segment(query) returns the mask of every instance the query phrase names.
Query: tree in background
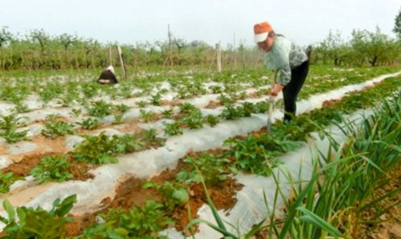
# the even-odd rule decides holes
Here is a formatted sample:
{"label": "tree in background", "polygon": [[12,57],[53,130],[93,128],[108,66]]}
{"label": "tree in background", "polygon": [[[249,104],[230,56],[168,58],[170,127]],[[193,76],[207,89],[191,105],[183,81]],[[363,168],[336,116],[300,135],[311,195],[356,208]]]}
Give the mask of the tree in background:
{"label": "tree in background", "polygon": [[7,50],[2,50],[14,41],[14,37],[10,31],[8,31],[7,27],[3,27],[0,32],[0,65],[1,69],[8,69],[12,63],[10,61],[11,58]]}
{"label": "tree in background", "polygon": [[350,43],[342,39],[340,31],[338,31],[334,34],[330,31],[328,36],[321,42],[315,47],[315,51],[312,55],[314,59],[313,63],[314,62],[322,61],[324,65],[331,61],[335,66],[348,65],[355,65],[355,52],[350,45]]}
{"label": "tree in background", "polygon": [[393,30],[393,31],[397,36],[400,40],[401,38],[401,8],[398,14],[395,19],[395,26]]}
{"label": "tree in background", "polygon": [[335,34],[333,34],[330,30],[328,37],[322,41],[320,45],[323,50],[323,61],[326,61],[327,58],[332,59],[335,66],[337,66],[341,65],[341,62],[344,57],[344,52],[346,47],[344,42],[341,37],[341,33],[339,31]]}
{"label": "tree in background", "polygon": [[0,48],[5,46],[9,44],[9,43],[13,41],[14,38],[11,32],[9,31],[8,31],[7,27],[3,27],[1,31],[0,32]]}
{"label": "tree in background", "polygon": [[395,60],[394,57],[393,52],[397,52],[397,48],[398,44],[380,31],[379,27],[376,27],[376,32],[370,32],[366,30],[354,30],[352,33],[353,38],[352,38],[351,42],[353,49],[359,53],[361,57],[361,66],[366,59],[372,67],[376,66],[379,64],[384,64],[389,63]]}

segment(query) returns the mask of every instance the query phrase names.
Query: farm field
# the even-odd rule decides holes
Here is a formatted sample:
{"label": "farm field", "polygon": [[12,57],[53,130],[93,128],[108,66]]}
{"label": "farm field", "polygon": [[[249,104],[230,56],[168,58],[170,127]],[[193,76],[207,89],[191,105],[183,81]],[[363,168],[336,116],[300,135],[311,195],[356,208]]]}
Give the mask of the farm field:
{"label": "farm field", "polygon": [[[286,200],[293,197],[285,171],[297,181],[311,179],[316,166],[313,159],[319,156],[318,150],[327,155],[330,135],[339,141],[344,140],[344,132],[337,129],[338,134],[326,130],[344,116],[356,117],[362,122],[361,111],[368,114],[386,98],[399,91],[401,72],[400,67],[346,68],[313,66],[298,99],[298,117],[289,125],[283,125],[281,119],[283,115],[281,97],[279,95],[273,115],[273,125],[270,133],[266,134],[267,102],[272,75],[264,70],[245,70],[210,74],[189,72],[164,74],[137,74],[113,86],[98,85],[95,81],[96,75],[92,72],[54,74],[43,72],[39,75],[6,73],[2,77],[3,85],[0,91],[0,200],[2,204],[0,211],[3,221],[12,220],[10,208],[26,208],[26,223],[34,229],[49,233],[46,238],[181,238],[192,234],[196,238],[219,238],[220,234],[206,224],[189,223],[192,219],[200,218],[214,223],[213,211],[208,205],[208,195],[224,220],[235,226],[228,230],[232,233],[245,234],[271,213],[268,205],[282,208]],[[52,209],[58,220],[51,228],[42,229],[54,219],[45,213]],[[12,231],[12,223],[2,223],[0,229]],[[277,199],[277,187],[282,184],[281,198]],[[66,215],[74,219],[62,221]],[[41,225],[28,220],[43,221]]]}

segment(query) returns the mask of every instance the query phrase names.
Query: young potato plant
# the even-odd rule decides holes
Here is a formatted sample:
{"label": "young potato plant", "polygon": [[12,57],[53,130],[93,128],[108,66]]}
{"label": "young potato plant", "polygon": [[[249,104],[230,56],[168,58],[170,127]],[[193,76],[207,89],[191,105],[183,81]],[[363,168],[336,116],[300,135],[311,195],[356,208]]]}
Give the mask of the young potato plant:
{"label": "young potato plant", "polygon": [[65,86],[67,89],[64,93],[60,98],[60,103],[65,107],[71,106],[76,100],[77,102],[80,97],[78,89],[76,88],[76,84],[70,82]]}
{"label": "young potato plant", "polygon": [[214,115],[210,114],[206,116],[204,116],[204,122],[209,124],[212,128],[213,127],[219,123],[219,117],[218,117]]}
{"label": "young potato plant", "polygon": [[225,87],[224,92],[229,93],[235,93],[241,91],[243,88],[244,87],[239,84],[225,84],[224,87]]}
{"label": "young potato plant", "polygon": [[131,97],[132,91],[132,86],[128,84],[124,83],[120,83],[120,87],[119,87],[117,92],[117,96],[119,96],[124,99],[127,99]]}
{"label": "young potato plant", "polygon": [[7,86],[3,86],[1,91],[0,92],[0,99],[4,100],[8,102],[11,102],[17,105],[18,104],[22,104],[22,100],[23,102],[27,97],[31,91],[30,90],[28,86],[20,85],[15,86],[5,85]]}
{"label": "young potato plant", "polygon": [[145,148],[145,142],[140,138],[132,134],[126,134],[122,136],[118,136],[114,135],[112,137],[116,142],[116,147],[115,152],[118,154],[129,153],[139,151]]}
{"label": "young potato plant", "polygon": [[250,117],[251,115],[252,114],[257,112],[255,104],[247,102],[244,102],[243,104],[242,102],[242,106],[244,117]]}
{"label": "young potato plant", "polygon": [[82,113],[82,109],[80,108],[73,108],[70,113],[71,116],[75,117],[79,117]]}
{"label": "young potato plant", "polygon": [[[230,147],[230,150],[225,151],[226,157],[235,159],[234,166],[239,170],[267,176],[271,175],[271,168],[276,167],[278,162],[275,157],[286,152],[291,151],[299,147],[300,143],[286,139],[285,135],[279,134],[274,135],[263,133],[258,136],[249,135],[243,139],[237,139],[231,138],[225,141],[224,145]],[[267,161],[269,165],[266,164]]]}
{"label": "young potato plant", "polygon": [[76,98],[77,100],[78,96],[79,95],[65,94],[63,95],[62,95],[58,101],[58,103],[62,105],[64,107],[68,107],[72,105]]}
{"label": "young potato plant", "polygon": [[228,106],[234,104],[236,101],[236,99],[234,99],[231,97],[229,96],[231,95],[224,94],[220,94],[220,96],[218,98],[221,103],[226,106]]}
{"label": "young potato plant", "polygon": [[89,82],[85,82],[81,84],[81,89],[86,98],[92,98],[98,94],[99,87],[97,83]]}
{"label": "young potato plant", "polygon": [[0,129],[3,130],[9,130],[14,127],[15,128],[19,128],[17,127],[24,126],[19,121],[24,119],[28,119],[25,117],[19,117],[15,114],[11,114],[9,115],[1,115],[0,118]]}
{"label": "young potato plant", "polygon": [[227,168],[229,168],[230,160],[226,158],[222,155],[215,155],[211,153],[207,152],[202,152],[201,154],[193,156],[188,156],[183,159],[183,162],[192,166],[188,170],[184,169],[177,174],[176,180],[180,182],[190,182],[201,183],[202,175],[206,185],[213,186],[221,186],[222,182],[227,179],[227,175],[232,171]]}
{"label": "young potato plant", "polygon": [[113,139],[109,137],[103,132],[97,136],[84,135],[85,140],[74,149],[72,153],[74,159],[87,163],[92,164],[98,165],[112,163],[116,163],[117,159],[114,157],[115,153],[116,143]]}
{"label": "young potato plant", "polygon": [[149,102],[142,100],[135,103],[137,104],[139,108],[143,108],[147,106],[149,103]]}
{"label": "young potato plant", "polygon": [[241,92],[237,94],[237,99],[240,100],[245,100],[247,97],[247,93],[245,92]]}
{"label": "young potato plant", "polygon": [[98,101],[92,102],[91,106],[87,109],[89,113],[90,116],[101,117],[102,117],[113,114],[115,110],[115,106],[102,100]]}
{"label": "young potato plant", "polygon": [[245,113],[242,107],[241,106],[235,107],[229,105],[228,104],[224,110],[223,108],[223,110],[219,116],[224,119],[227,120],[235,120],[241,118],[245,116]]}
{"label": "young potato plant", "polygon": [[66,198],[61,202],[60,199],[56,199],[53,203],[53,207],[49,212],[40,207],[34,208],[28,208],[24,206],[14,209],[10,202],[6,198],[3,203],[3,207],[8,215],[8,219],[0,216],[0,221],[6,225],[4,231],[6,234],[5,239],[17,239],[38,238],[55,239],[64,238],[66,231],[64,227],[67,223],[72,221],[72,218],[66,217],[76,201],[76,195],[73,195]]}
{"label": "young potato plant", "polygon": [[15,107],[13,111],[14,112],[17,114],[20,113],[26,113],[32,111],[28,108],[29,107],[21,102],[19,102],[15,104]]}
{"label": "young potato plant", "polygon": [[107,96],[114,100],[117,98],[117,90],[112,86],[110,87],[101,87],[99,90],[99,95]]}
{"label": "young potato plant", "polygon": [[141,186],[144,188],[153,188],[157,190],[159,195],[162,196],[164,206],[168,212],[171,212],[175,207],[180,206],[186,203],[189,199],[189,195],[187,189],[187,185],[177,182],[168,182],[168,181],[161,184],[157,184],[157,183],[151,181],[147,181]]}
{"label": "young potato plant", "polygon": [[218,85],[212,85],[214,86],[210,86],[209,88],[213,94],[219,94],[223,93],[223,89],[222,86]]}
{"label": "young potato plant", "polygon": [[141,122],[145,122],[146,123],[150,122],[155,119],[157,118],[156,115],[156,113],[152,111],[151,110],[147,111],[143,109],[140,109],[140,113],[139,118]]}
{"label": "young potato plant", "polygon": [[123,115],[125,113],[130,109],[130,107],[124,104],[118,104],[120,105],[115,105],[116,110],[120,111]]}
{"label": "young potato plant", "polygon": [[13,143],[24,140],[26,139],[26,135],[28,131],[29,130],[17,131],[18,127],[23,126],[18,122],[22,119],[25,119],[25,117],[18,117],[14,114],[9,114],[11,115],[4,115],[0,116],[0,136],[4,138],[5,139],[7,143]]}
{"label": "young potato plant", "polygon": [[202,95],[207,93],[207,91],[204,87],[202,83],[203,82],[198,81],[192,82],[185,86],[189,87],[187,88],[190,93],[191,96],[197,96]]}
{"label": "young potato plant", "polygon": [[239,100],[243,97],[246,97],[246,93],[244,96],[242,93],[234,92],[232,92],[228,94],[231,99],[232,102],[235,102]]}
{"label": "young potato plant", "polygon": [[198,110],[198,108],[192,104],[190,103],[185,102],[185,103],[180,104],[179,107],[179,112],[182,114],[188,114],[194,111]]}
{"label": "young potato plant", "polygon": [[265,101],[263,102],[257,102],[255,106],[255,113],[266,113],[268,110],[269,104]]}
{"label": "young potato plant", "polygon": [[199,129],[203,127],[203,117],[201,112],[197,107],[196,109],[187,114],[186,115],[186,116],[179,120],[179,122],[184,124],[187,127],[191,129]]}
{"label": "young potato plant", "polygon": [[168,110],[164,110],[162,113],[162,118],[169,119],[171,119],[172,115],[173,117],[174,111],[171,109],[166,109]]}
{"label": "young potato plant", "polygon": [[80,125],[83,129],[89,130],[93,130],[97,129],[100,125],[100,123],[98,119],[94,118],[87,118],[82,121],[83,122],[79,122],[76,124]]}
{"label": "young potato plant", "polygon": [[141,131],[140,136],[139,138],[145,142],[145,144],[151,146],[151,147],[155,146],[157,147],[166,145],[165,144],[165,139],[164,139],[157,137],[155,129],[148,129],[150,130],[145,130]]}
{"label": "young potato plant", "polygon": [[[271,80],[267,78],[266,77],[262,78],[259,76],[255,76],[250,78],[251,79],[251,83],[252,87],[259,87],[269,85],[271,84]],[[265,72],[262,73],[265,74]]]}
{"label": "young potato plant", "polygon": [[184,99],[189,98],[193,96],[195,96],[202,95],[207,93],[207,90],[203,87],[202,82],[196,81],[186,81],[182,83],[184,84],[175,87],[175,91],[177,92],[177,97],[175,98]]}
{"label": "young potato plant", "polygon": [[58,97],[58,96],[63,94],[64,90],[64,87],[61,85],[57,83],[47,83],[44,87],[39,90],[38,94],[40,98],[43,102],[47,103],[53,99]]}
{"label": "young potato plant", "polygon": [[50,115],[46,117],[46,123],[44,124],[45,128],[40,132],[46,137],[54,139],[58,137],[70,134],[75,134],[75,132],[74,125],[57,119],[58,115]]}
{"label": "young potato plant", "polygon": [[175,121],[176,122],[170,123],[163,122],[163,123],[165,127],[164,131],[166,136],[170,136],[183,134],[183,130],[179,122]]}
{"label": "young potato plant", "polygon": [[223,110],[219,116],[224,119],[229,120],[233,120],[238,119],[244,117],[250,117],[252,114],[257,113],[265,113],[268,109],[268,103],[264,102],[259,102],[255,104],[253,103],[247,102],[243,102],[241,106],[236,106],[226,105],[226,108],[224,109]]}
{"label": "young potato plant", "polygon": [[30,175],[31,175],[40,183],[48,182],[52,181],[57,182],[62,182],[72,178],[73,176],[69,171],[71,165],[68,160],[67,155],[55,155],[53,156],[49,156],[42,158],[40,163],[34,168],[30,171]]}
{"label": "young potato plant", "polygon": [[10,190],[10,186],[16,181],[24,178],[21,177],[18,177],[13,174],[13,172],[4,173],[0,171],[0,193],[6,193]]}
{"label": "young potato plant", "polygon": [[143,207],[135,206],[126,212],[120,208],[115,209],[111,209],[105,214],[100,215],[104,222],[96,224],[84,231],[82,235],[78,236],[77,239],[108,239],[112,238],[121,239],[125,238],[142,239],[168,239],[167,237],[158,235],[159,232],[168,227],[174,224],[173,220],[169,218],[162,204],[148,199]]}
{"label": "young potato plant", "polygon": [[111,123],[114,125],[121,124],[123,123],[125,119],[124,118],[124,114],[120,113],[116,113],[118,114],[114,114],[114,121]]}
{"label": "young potato plant", "polygon": [[191,95],[187,89],[188,88],[184,87],[180,86],[182,87],[177,87],[176,91],[177,95],[175,98],[181,99],[185,99],[190,97]]}
{"label": "young potato plant", "polygon": [[151,95],[151,99],[150,102],[152,105],[159,106],[161,105],[162,95],[159,93],[158,93],[154,95]]}

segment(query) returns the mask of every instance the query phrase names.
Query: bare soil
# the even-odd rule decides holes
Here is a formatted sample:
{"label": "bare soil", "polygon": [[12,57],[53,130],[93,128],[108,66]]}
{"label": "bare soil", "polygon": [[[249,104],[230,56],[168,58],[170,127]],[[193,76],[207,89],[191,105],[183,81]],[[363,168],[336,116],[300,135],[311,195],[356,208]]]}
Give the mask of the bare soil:
{"label": "bare soil", "polygon": [[208,103],[209,104],[205,106],[205,109],[214,109],[223,105],[222,104],[220,101],[211,101]]}
{"label": "bare soil", "polygon": [[175,99],[173,100],[161,100],[160,103],[162,106],[177,106],[181,104],[182,104],[183,100],[179,99]]}

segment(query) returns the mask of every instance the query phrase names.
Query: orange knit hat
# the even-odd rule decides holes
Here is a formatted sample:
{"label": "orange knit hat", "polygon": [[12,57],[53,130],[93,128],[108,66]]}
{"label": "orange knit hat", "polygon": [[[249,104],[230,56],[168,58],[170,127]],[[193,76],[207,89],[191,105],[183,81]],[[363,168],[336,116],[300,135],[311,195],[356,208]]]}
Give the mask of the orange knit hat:
{"label": "orange knit hat", "polygon": [[263,23],[258,23],[254,25],[254,40],[256,43],[260,42],[265,41],[268,36],[269,32],[273,30],[271,26],[268,22],[261,22]]}

